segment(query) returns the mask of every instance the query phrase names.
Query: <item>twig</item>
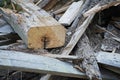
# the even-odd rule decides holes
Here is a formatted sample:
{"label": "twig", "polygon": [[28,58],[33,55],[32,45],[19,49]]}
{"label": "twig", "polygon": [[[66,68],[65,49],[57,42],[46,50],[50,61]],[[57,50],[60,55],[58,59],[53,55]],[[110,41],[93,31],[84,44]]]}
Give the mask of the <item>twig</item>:
{"label": "twig", "polygon": [[118,37],[116,35],[109,31],[105,29],[98,25],[95,25],[102,30],[103,30],[115,37]]}
{"label": "twig", "polygon": [[43,0],[39,0],[35,5],[37,6],[39,4],[41,4],[39,3]]}
{"label": "twig", "polygon": [[113,36],[115,36],[111,38],[117,41],[120,42],[120,38],[111,32],[105,29],[98,25],[96,25],[97,27],[105,31]]}

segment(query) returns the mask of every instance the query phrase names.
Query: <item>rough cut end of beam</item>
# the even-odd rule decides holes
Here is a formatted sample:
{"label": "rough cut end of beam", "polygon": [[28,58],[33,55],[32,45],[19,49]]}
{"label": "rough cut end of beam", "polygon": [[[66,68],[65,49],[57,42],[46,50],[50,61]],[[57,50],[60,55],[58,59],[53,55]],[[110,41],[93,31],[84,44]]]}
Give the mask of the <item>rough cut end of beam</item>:
{"label": "rough cut end of beam", "polygon": [[28,47],[31,48],[37,48],[35,49],[42,48],[51,48],[60,47],[64,45],[65,41],[65,28],[63,27],[60,26],[62,25],[56,25],[58,26],[53,26],[49,27],[51,26],[45,27],[33,27],[29,29],[28,34]]}
{"label": "rough cut end of beam", "polygon": [[[28,47],[29,48],[35,49],[46,48],[54,48],[63,46],[65,42],[65,37],[66,29],[60,24],[58,22],[48,15],[46,18],[46,16],[37,15],[38,14],[35,15],[31,15],[23,14],[14,13],[12,10],[8,9],[0,8],[1,12],[2,10],[3,15],[8,23],[12,26],[16,33],[18,33],[18,34],[21,38],[26,44]],[[37,16],[36,15],[38,16],[41,18],[35,17]],[[43,14],[42,12],[39,14]],[[26,15],[28,16],[30,17],[26,17]]]}

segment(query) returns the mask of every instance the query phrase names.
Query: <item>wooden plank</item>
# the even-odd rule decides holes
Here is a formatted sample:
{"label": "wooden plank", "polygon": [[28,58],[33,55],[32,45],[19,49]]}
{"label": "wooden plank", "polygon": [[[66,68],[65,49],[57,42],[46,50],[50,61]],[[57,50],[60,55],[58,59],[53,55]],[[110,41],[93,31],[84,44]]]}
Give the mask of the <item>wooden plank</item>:
{"label": "wooden plank", "polygon": [[[80,78],[86,78],[85,74],[81,72],[74,68],[73,69],[73,65],[69,63],[65,62],[55,59],[42,56],[38,55],[34,55],[21,52],[11,51],[0,50],[0,69],[4,69],[17,70],[30,72],[41,73],[46,73],[54,75],[73,77]],[[108,79],[114,79],[112,80],[119,79],[112,73],[110,74],[114,77],[111,78],[109,74],[106,74],[102,75],[103,78]],[[105,71],[106,73],[108,72],[106,71]],[[48,78],[50,76],[49,74]]]}
{"label": "wooden plank", "polygon": [[66,76],[73,77],[77,77],[84,78],[86,77],[84,73],[81,72],[74,68],[73,68],[72,64],[63,62],[59,60],[51,58],[41,56],[29,54],[24,53],[20,52],[12,51],[8,51],[0,50],[0,68],[3,69],[9,69],[18,70],[31,72],[42,73],[46,73],[56,75]]}
{"label": "wooden plank", "polygon": [[[111,67],[115,68],[113,67],[120,68],[120,62],[119,64],[120,61],[119,56],[120,58],[120,54],[116,53],[100,52],[95,54],[99,54],[95,57],[97,58],[97,62],[101,64],[103,64],[107,66]],[[62,59],[71,60],[75,60],[84,59],[81,57],[68,55],[64,55],[52,54],[51,54],[43,54],[43,56],[45,56],[53,58]],[[80,45],[81,45],[81,44],[80,43]],[[81,55],[81,52],[80,53]],[[87,54],[87,56],[88,56],[88,55]]]}
{"label": "wooden plank", "polygon": [[81,9],[82,5],[84,1],[82,0],[81,1],[75,2],[73,2],[64,14],[59,20],[59,24],[60,23],[66,26],[70,26],[70,25],[77,16],[79,12]]}
{"label": "wooden plank", "polygon": [[19,35],[29,48],[35,48],[33,49],[44,48],[51,48],[60,47],[64,45],[65,39],[65,33],[66,31],[64,27],[53,18],[45,11],[43,10],[31,3],[27,3],[23,2],[20,0],[12,0],[12,1],[20,6],[21,6],[24,11],[24,12],[20,14],[16,13],[15,13],[12,11],[8,9],[5,9],[1,8],[3,14],[8,23],[14,28],[15,32],[19,34]]}
{"label": "wooden plank", "polygon": [[103,52],[99,52],[98,57],[97,55],[97,59],[99,63],[111,66],[116,67],[120,69],[120,54],[114,53]]}
{"label": "wooden plank", "polygon": [[70,53],[73,49],[83,34],[89,25],[93,18],[95,14],[94,14],[90,16],[83,22],[83,24],[82,25],[77,28],[76,28],[75,32],[72,36],[71,39],[64,49],[63,48],[62,55],[69,55]]}

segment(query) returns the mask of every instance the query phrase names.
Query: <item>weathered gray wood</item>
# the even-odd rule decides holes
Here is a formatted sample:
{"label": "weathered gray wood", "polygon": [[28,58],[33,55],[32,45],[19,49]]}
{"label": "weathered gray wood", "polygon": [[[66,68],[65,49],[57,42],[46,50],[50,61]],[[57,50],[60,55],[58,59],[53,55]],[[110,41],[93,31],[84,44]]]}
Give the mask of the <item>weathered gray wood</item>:
{"label": "weathered gray wood", "polygon": [[82,17],[83,14],[85,10],[89,7],[91,0],[85,0],[84,4],[83,4],[82,8],[79,12],[79,13],[71,26],[72,27],[77,27],[78,23]]}
{"label": "weathered gray wood", "polygon": [[[120,68],[120,62],[119,64],[120,61],[119,56],[120,58],[120,54],[116,53],[100,52],[97,53],[95,53],[99,55],[96,55],[97,61],[98,63],[106,65],[114,68],[114,67],[119,68]],[[52,54],[43,54],[43,56],[47,56],[48,57],[60,59],[73,60],[77,60],[81,59],[81,60],[84,58],[77,56],[73,56],[69,55],[68,57],[68,55],[64,55]],[[78,51],[79,54],[82,55],[82,52]],[[88,56],[88,55],[87,54],[87,56]]]}
{"label": "weathered gray wood", "polygon": [[94,17],[95,14],[94,14],[90,16],[83,22],[83,24],[82,25],[77,28],[76,28],[75,32],[72,36],[70,41],[69,42],[65,47],[62,52],[62,55],[69,55],[70,53],[73,49],[83,34],[87,28]]}
{"label": "weathered gray wood", "polygon": [[84,1],[82,0],[77,2],[72,2],[74,3],[70,5],[70,6],[67,10],[59,20],[59,24],[60,23],[66,26],[70,26],[70,25],[76,17],[81,9],[82,6]]}
{"label": "weathered gray wood", "polygon": [[18,70],[32,72],[42,73],[46,73],[56,75],[68,76],[73,77],[78,77],[85,78],[85,74],[79,71],[74,68],[73,67],[70,63],[67,63],[60,61],[59,60],[46,57],[35,55],[27,54],[20,52],[12,51],[8,51],[0,50],[0,68],[3,69],[9,69]]}
{"label": "weathered gray wood", "polygon": [[97,59],[99,63],[111,66],[115,67],[120,68],[120,54],[114,53],[103,52],[99,52],[97,58]]}
{"label": "weathered gray wood", "polygon": [[[54,58],[60,59],[71,60],[79,60],[80,58],[76,56],[65,55],[53,54],[43,54],[43,56]],[[81,60],[82,60],[82,59],[81,58]]]}
{"label": "weathered gray wood", "polygon": [[87,18],[83,18],[83,16],[82,15],[84,10],[88,8],[90,1],[91,0],[86,0],[83,5],[82,8],[77,17],[74,21],[71,26],[68,30],[66,34],[65,44],[64,47],[58,48],[59,49],[54,49],[50,52],[57,54],[58,53],[62,54],[61,53],[63,50],[67,45],[71,39],[72,35],[74,34],[76,29],[78,26],[78,22],[81,21],[81,25],[85,20]]}
{"label": "weathered gray wood", "polygon": [[[0,69],[4,69],[17,70],[30,72],[41,73],[46,73],[54,75],[58,75],[72,77],[82,78],[86,78],[85,74],[79,71],[74,68],[73,68],[72,64],[60,61],[56,59],[45,57],[42,56],[29,54],[21,52],[11,51],[0,50]],[[107,71],[105,71],[106,73],[102,75],[103,78],[108,79],[119,80],[116,76],[116,75],[112,73],[111,74],[107,74],[110,72],[107,73]],[[109,77],[112,76],[114,77]]]}
{"label": "weathered gray wood", "polygon": [[95,58],[95,53],[91,47],[90,44],[89,40],[87,36],[87,35],[84,34],[81,38],[76,46],[75,50],[76,48],[75,52],[76,56],[83,58],[83,60],[78,62],[77,61],[77,65],[81,67],[85,72],[86,74],[89,78],[89,79],[94,80],[94,79],[97,80],[101,80],[102,78],[101,79],[101,74],[99,70],[99,65],[98,67],[96,56]]}
{"label": "weathered gray wood", "polygon": [[0,18],[0,27],[6,25],[7,23],[4,19]]}
{"label": "weathered gray wood", "polygon": [[6,24],[8,25],[4,25],[0,27],[0,32],[3,33],[7,33],[5,34],[11,33],[15,33],[13,29],[12,29],[10,25]]}
{"label": "weathered gray wood", "polygon": [[[42,8],[46,6],[50,1],[51,0],[43,0],[37,5],[41,8]],[[37,1],[38,1],[39,0],[37,0]]]}

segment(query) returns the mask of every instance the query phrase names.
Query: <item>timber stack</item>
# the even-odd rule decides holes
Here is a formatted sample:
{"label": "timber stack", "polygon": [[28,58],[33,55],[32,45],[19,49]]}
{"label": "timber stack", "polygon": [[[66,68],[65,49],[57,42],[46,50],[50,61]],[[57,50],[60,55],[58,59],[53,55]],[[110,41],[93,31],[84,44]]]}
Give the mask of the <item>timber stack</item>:
{"label": "timber stack", "polygon": [[0,40],[0,80],[57,80],[120,80],[120,0],[0,0]]}

